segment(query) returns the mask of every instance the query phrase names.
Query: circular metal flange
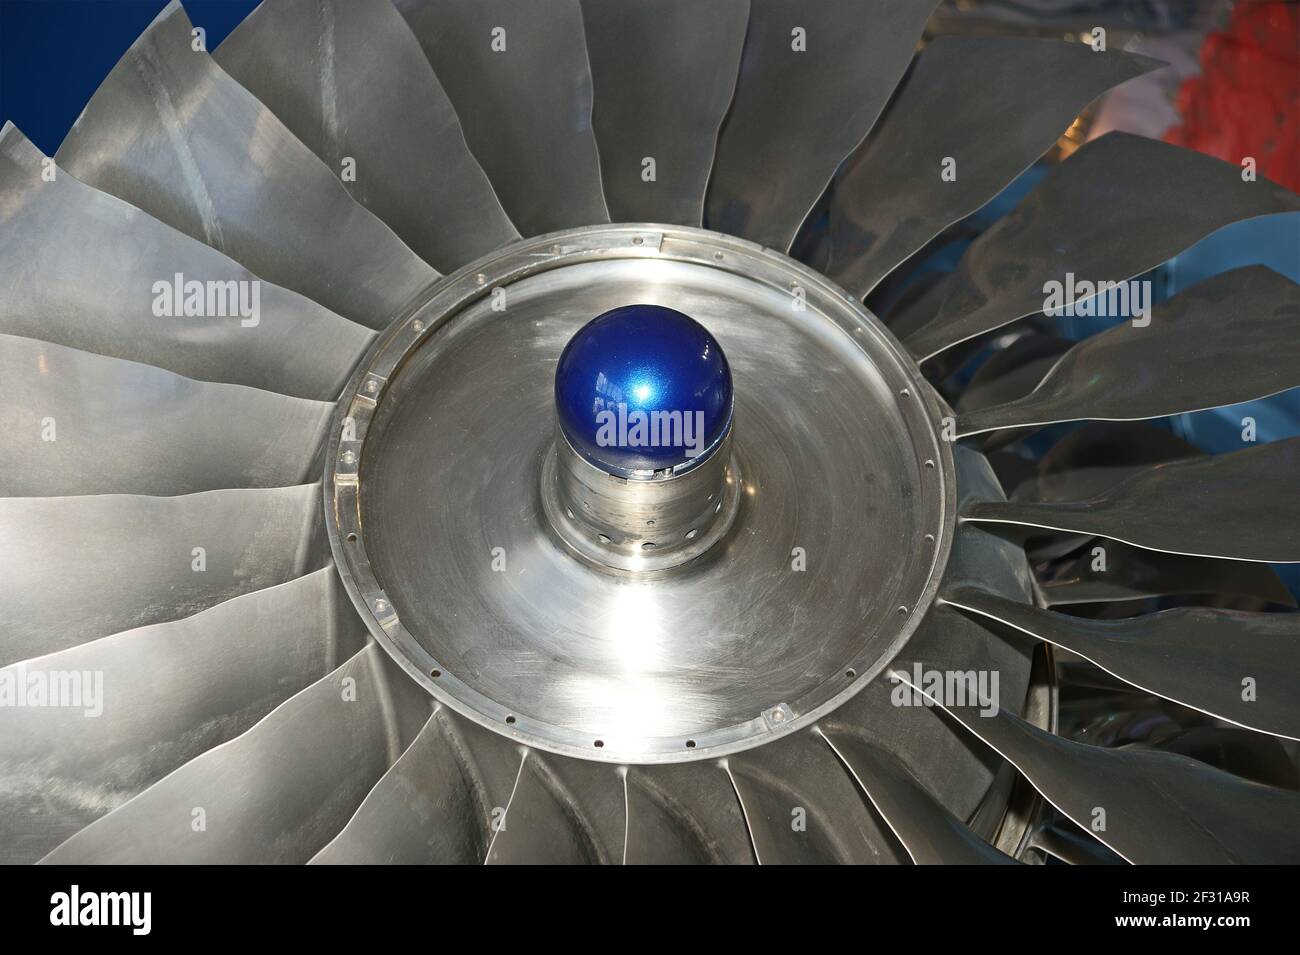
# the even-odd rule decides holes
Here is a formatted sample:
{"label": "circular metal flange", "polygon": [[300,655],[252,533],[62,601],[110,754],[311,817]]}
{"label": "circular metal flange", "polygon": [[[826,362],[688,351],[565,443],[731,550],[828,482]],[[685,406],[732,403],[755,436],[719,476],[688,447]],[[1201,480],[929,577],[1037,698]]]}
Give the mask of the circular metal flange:
{"label": "circular metal flange", "polygon": [[[933,601],[953,538],[955,489],[951,446],[939,438],[939,401],[894,337],[844,290],[784,255],[743,240],[687,227],[636,224],[586,227],[515,243],[442,280],[376,340],[339,402],[326,454],[324,497],[331,547],[344,584],[377,641],[436,698],[471,719],[529,745],[570,756],[623,763],[662,763],[717,757],[752,747],[812,724],[874,679],[903,646]],[[631,301],[660,304],[696,318],[722,343],[735,379],[739,508],[720,543],[664,577],[624,577],[589,567],[555,537],[543,509],[540,474],[554,437],[553,376],[559,354],[572,334],[594,316]]]}

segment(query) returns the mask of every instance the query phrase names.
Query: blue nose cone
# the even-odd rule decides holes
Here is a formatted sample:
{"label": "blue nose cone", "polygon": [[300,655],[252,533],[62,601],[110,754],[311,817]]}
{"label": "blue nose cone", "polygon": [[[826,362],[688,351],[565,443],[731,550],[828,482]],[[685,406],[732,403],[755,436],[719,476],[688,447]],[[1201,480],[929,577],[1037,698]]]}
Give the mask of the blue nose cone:
{"label": "blue nose cone", "polygon": [[733,401],[731,371],[717,341],[704,327],[686,315],[666,307],[640,304],[616,308],[595,318],[576,333],[561,353],[555,379],[556,410],[560,428],[572,447],[593,465],[624,478],[635,472],[659,471],[705,460],[731,424]]}

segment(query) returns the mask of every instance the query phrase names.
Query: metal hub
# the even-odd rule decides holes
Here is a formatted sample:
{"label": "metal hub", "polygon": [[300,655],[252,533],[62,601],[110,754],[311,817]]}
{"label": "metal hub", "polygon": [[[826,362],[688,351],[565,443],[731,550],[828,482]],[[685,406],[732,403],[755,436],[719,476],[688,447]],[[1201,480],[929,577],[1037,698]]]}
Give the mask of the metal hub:
{"label": "metal hub", "polygon": [[[938,436],[939,408],[914,365],[875,318],[835,286],[786,257],[741,240],[686,227],[623,225],[579,229],[518,243],[438,283],[426,300],[381,335],[341,400],[324,476],[331,541],[343,579],[379,642],[440,701],[487,726],[543,749],[613,762],[665,762],[712,757],[760,744],[813,722],[870,681],[901,648],[932,601],[952,537],[954,481],[950,449]],[[734,387],[734,416],[705,453],[660,466],[626,468],[612,456],[585,454],[556,412],[556,367],[568,342],[596,316],[632,304],[667,307],[694,318],[724,350]]]}

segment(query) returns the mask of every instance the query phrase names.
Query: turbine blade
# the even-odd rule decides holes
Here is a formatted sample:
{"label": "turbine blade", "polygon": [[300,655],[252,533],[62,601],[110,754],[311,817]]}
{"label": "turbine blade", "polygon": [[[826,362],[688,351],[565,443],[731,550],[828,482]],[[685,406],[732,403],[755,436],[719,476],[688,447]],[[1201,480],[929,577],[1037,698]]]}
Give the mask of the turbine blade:
{"label": "turbine blade", "polygon": [[263,279],[294,289],[347,318],[372,328],[382,328],[437,277],[390,229],[350,197],[334,171],[321,162],[252,95],[192,45],[191,24],[177,0],[172,0],[105,79],[55,155],[59,166],[91,186],[109,192],[183,232],[227,254]]}
{"label": "turbine blade", "polygon": [[0,860],[9,863],[32,863],[87,825],[190,760],[245,731],[280,703],[331,671],[363,647],[367,633],[342,590],[334,567],[327,567],[287,583],[238,597],[182,620],[127,631],[8,667],[0,676],[26,687],[33,676],[51,681],[56,674],[83,674],[82,690],[90,690],[79,707],[0,707]]}
{"label": "turbine blade", "polygon": [[[10,123],[0,133],[0,267],[11,279],[0,291],[0,333],[25,336],[108,356],[146,363],[195,379],[240,384],[304,398],[335,400],[353,368],[374,334],[294,292],[264,282],[216,250],[177,231],[115,197],[85,185],[69,173],[52,166],[53,180],[43,178],[46,158]],[[198,314],[187,314],[186,282],[198,282],[204,292]],[[213,312],[208,313],[207,289],[213,289]]]}
{"label": "turbine blade", "polygon": [[1195,285],[1155,310],[1147,325],[1125,322],[1077,344],[1056,363],[1032,392],[1008,403],[971,411],[958,417],[955,428],[959,437],[1012,427],[1039,426],[1082,419],[1141,420],[1213,408],[1265,397],[1300,385],[1300,286],[1261,265],[1229,271]]}
{"label": "turbine blade", "polygon": [[1143,548],[1180,554],[1270,562],[1300,562],[1300,495],[1296,494],[1295,475],[1300,464],[1300,438],[1290,438],[1215,457],[1204,457],[1147,468],[1089,499],[1059,502],[974,502],[961,509],[962,520],[986,523],[1011,524],[1106,537]]}
{"label": "turbine blade", "polygon": [[0,498],[0,574],[8,583],[0,592],[0,665],[50,653],[124,630],[184,618],[236,596],[286,582],[322,565],[320,484],[281,488],[220,490],[178,497],[119,495],[36,498]]}
{"label": "turbine blade", "polygon": [[602,191],[600,165],[592,121],[592,83],[579,0],[551,0],[545,5],[527,0],[394,0],[454,105],[470,148],[490,179],[507,213],[525,237],[563,229],[610,221]]}
{"label": "turbine blade", "polygon": [[800,0],[752,0],[748,29],[733,101],[720,135],[706,202],[706,224],[713,230],[734,234],[785,252],[842,161],[865,139],[906,69],[936,0],[857,0],[810,4]]}
{"label": "turbine blade", "polygon": [[627,841],[625,863],[630,864],[754,864],[756,858],[737,795],[725,771],[714,762],[696,762],[675,765],[631,766],[626,771],[627,803]]}
{"label": "turbine blade", "polygon": [[836,756],[814,733],[795,733],[727,758],[726,765],[742,807],[760,864],[822,864],[826,863],[893,864],[909,861],[906,852],[898,844],[888,826],[877,818]]}
{"label": "turbine blade", "polygon": [[[1296,863],[1300,857],[1300,793],[1251,783],[1181,755],[1147,750],[1103,748],[1070,741],[1041,730],[999,707],[992,716],[983,704],[957,705],[956,699],[945,700],[901,669],[897,677],[957,719],[973,734],[1015,765],[1045,798],[1076,823],[1133,864],[1171,864]],[[934,625],[948,637],[947,646],[960,657],[962,628],[949,623],[959,612],[942,606],[933,611]],[[927,665],[941,672],[952,670],[942,652],[935,650]]]}
{"label": "turbine blade", "polygon": [[505,814],[505,823],[495,832],[486,860],[487,864],[620,864],[624,859],[626,800],[622,768],[610,764],[582,761],[529,749]]}
{"label": "turbine blade", "polygon": [[605,198],[612,221],[673,223],[699,227],[702,223],[704,198],[722,120],[732,99],[749,17],[749,0],[716,0],[708,5],[686,0],[644,0],[635,4],[613,4],[599,0],[581,0],[594,88],[593,123],[599,148]]}
{"label": "turbine blade", "polygon": [[1122,283],[1149,271],[1223,226],[1258,216],[1300,210],[1300,198],[1267,180],[1243,181],[1240,168],[1203,154],[1131,134],[1112,132],[1084,145],[1069,160],[1052,169],[1030,195],[969,247],[952,277],[938,315],[904,341],[908,350],[921,361],[954,345],[1041,311],[1059,312],[1087,302],[1095,304],[1096,283]]}
{"label": "turbine blade", "polygon": [[479,864],[486,858],[491,837],[503,820],[521,766],[522,748],[506,738],[453,715],[440,706],[404,753],[372,789],[345,828],[311,860],[315,864]]}
{"label": "turbine blade", "polygon": [[373,642],[333,672],[283,703],[245,733],[191,761],[68,839],[41,861],[53,864],[214,864],[297,863],[306,861],[342,828],[371,787],[399,756],[403,741],[397,726],[421,708],[423,694],[412,681],[391,682],[384,652]]}
{"label": "turbine blade", "polygon": [[390,0],[264,0],[215,51],[214,60],[267,107],[332,170],[340,173],[351,159],[354,175],[343,180],[351,196],[391,227],[412,250],[444,274],[519,238],[483,171],[469,150],[457,114],[419,45]]}
{"label": "turbine blade", "polygon": [[888,823],[916,864],[1016,864],[1014,860],[989,845],[943,807],[923,786],[896,755],[860,736],[845,734],[825,734],[827,742],[852,773],[877,810]]}
{"label": "turbine blade", "polygon": [[1300,684],[1293,677],[1300,669],[1300,614],[1247,612],[1205,607],[1181,607],[1124,619],[1087,619],[1044,610],[973,588],[963,588],[944,595],[944,602],[999,622],[1084,657],[1112,675],[1136,687],[1247,728],[1300,740]]}
{"label": "turbine blade", "polygon": [[[938,36],[925,47],[878,126],[837,175],[830,210],[832,257],[827,274],[859,298],[865,297],[884,277],[943,230],[982,206],[1047,151],[1081,111],[1108,89],[1165,64],[1121,51],[1094,52],[1087,44],[1005,36]],[[952,177],[944,178],[945,162],[951,160]]]}
{"label": "turbine blade", "polygon": [[0,334],[0,422],[13,462],[0,482],[0,493],[10,497],[117,493],[184,494],[230,487],[264,487],[297,484],[309,479],[333,406],[236,385],[197,382],[153,367],[26,338]]}

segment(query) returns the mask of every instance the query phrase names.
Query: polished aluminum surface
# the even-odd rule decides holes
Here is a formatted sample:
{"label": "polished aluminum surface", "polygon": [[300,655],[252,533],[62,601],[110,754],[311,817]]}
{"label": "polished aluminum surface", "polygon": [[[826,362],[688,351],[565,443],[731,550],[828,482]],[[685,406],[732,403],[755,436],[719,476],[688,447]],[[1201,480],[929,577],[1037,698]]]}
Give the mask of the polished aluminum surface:
{"label": "polished aluminum surface", "polygon": [[261,101],[332,170],[341,175],[345,158],[355,162],[354,178],[342,178],[349,194],[392,228],[412,250],[441,272],[448,272],[519,237],[467,143],[456,112],[408,26],[389,0],[264,0],[213,53],[215,61]]}
{"label": "polished aluminum surface", "polygon": [[[65,841],[41,861],[50,864],[114,864],[195,863],[218,864],[306,862],[341,829],[375,783],[396,760],[428,718],[429,702],[392,668],[383,652],[372,643],[339,667],[281,705],[245,733],[201,755]],[[205,827],[193,826],[195,807],[204,809]]]}
{"label": "polished aluminum surface", "polygon": [[0,334],[0,428],[11,436],[8,447],[17,457],[0,475],[0,497],[127,493],[182,494],[233,487],[270,487],[304,483],[313,475],[332,405],[234,385],[198,382],[153,367],[21,337]]}
{"label": "polished aluminum surface", "polygon": [[183,619],[122,632],[11,666],[10,675],[53,672],[102,674],[102,711],[88,719],[84,709],[0,707],[0,816],[0,863],[34,862],[71,835],[184,764],[245,731],[276,706],[320,678],[361,649],[367,635],[330,566],[280,585],[240,596]]}
{"label": "polished aluminum surface", "polygon": [[[518,246],[447,281],[432,300],[381,338],[342,399],[326,458],[332,542],[354,599],[376,635],[430,692],[463,714],[538,747],[593,759],[654,762],[699,759],[751,746],[814,721],[869,681],[905,641],[934,591],[951,536],[951,447],[937,438],[934,397],[877,322],[835,287],[789,260],[745,242],[685,228],[624,226],[579,230]],[[678,574],[654,581],[624,581],[587,567],[559,548],[543,527],[538,500],[538,472],[552,436],[551,377],[562,344],[589,318],[625,302],[659,303],[693,315],[714,333],[730,358],[737,392],[735,443],[746,488],[740,512],[726,542]],[[507,308],[493,310],[495,288],[505,289]],[[339,441],[350,418],[356,441]]]}
{"label": "polished aluminum surface", "polygon": [[[1029,196],[970,245],[948,283],[940,311],[927,325],[904,339],[908,350],[920,360],[969,339],[1045,309],[1045,284],[1052,281],[1065,283],[1069,275],[1091,282],[1123,282],[1158,266],[1212,232],[1233,222],[1264,215],[1300,210],[1300,197],[1264,179],[1244,182],[1241,168],[1200,153],[1122,132],[1112,132],[1086,144],[1061,165],[1053,168]],[[1063,296],[1062,306],[1073,304],[1072,296]]]}
{"label": "polished aluminum surface", "polygon": [[401,307],[438,276],[388,228],[347,194],[335,171],[324,164],[254,97],[201,52],[192,49],[191,25],[178,1],[172,0],[103,82],[55,155],[59,166],[90,185],[116,195],[175,228],[227,254],[261,278],[295,290],[347,318],[373,328],[385,328]]}
{"label": "polished aluminum surface", "polygon": [[[885,115],[836,176],[830,208],[831,257],[823,272],[855,294],[863,297],[894,269],[945,228],[979,208],[1041,156],[1090,102],[1111,87],[1164,64],[1118,50],[1096,53],[1088,44],[1005,36],[957,35],[937,37],[920,53]],[[946,158],[955,161],[953,180],[942,178]]]}
{"label": "polished aluminum surface", "polygon": [[[1182,755],[1141,749],[1108,749],[1067,740],[1038,728],[1003,709],[990,716],[981,715],[979,706],[961,706],[930,696],[904,669],[892,670],[903,682],[918,689],[1004,758],[1010,761],[1054,806],[1129,862],[1148,864],[1190,863],[1296,863],[1300,858],[1295,832],[1300,831],[1300,794],[1247,781]],[[966,651],[959,636],[967,631],[950,627],[948,646],[930,658],[931,666],[948,667]],[[1098,807],[1105,810],[1105,830],[1092,828]],[[961,614],[951,607],[938,607],[938,616]]]}
{"label": "polished aluminum surface", "polygon": [[804,0],[752,0],[748,30],[732,104],[722,128],[707,196],[705,221],[709,228],[740,236],[783,252],[788,250],[799,228],[842,162],[868,134],[909,64],[925,23],[938,0],[845,0],[811,3]]}
{"label": "polished aluminum surface", "polygon": [[[582,0],[582,12],[594,89],[593,123],[599,148],[604,193],[612,222],[652,221],[694,226],[702,225],[705,191],[712,167],[720,126],[731,102],[748,23],[750,0],[638,0],[634,3]],[[646,158],[654,159],[654,179],[647,180]]]}
{"label": "polished aluminum surface", "polygon": [[1300,562],[1300,496],[1296,492],[1296,475],[1300,466],[1300,438],[1290,438],[1215,457],[1197,458],[1144,469],[1088,499],[1044,502],[975,502],[961,508],[962,521],[1018,525],[1102,536],[1144,548],[1181,554],[1271,562]]}
{"label": "polished aluminum surface", "polygon": [[959,437],[1010,427],[1038,426],[1082,419],[1141,420],[1229,405],[1275,394],[1300,385],[1300,286],[1265,266],[1252,266],[1226,272],[1196,284],[1153,310],[1147,326],[1128,321],[1080,342],[1057,361],[1031,393],[1017,400],[960,415],[955,426]]}
{"label": "polished aluminum surface", "polygon": [[[1082,656],[1114,676],[1144,690],[1248,728],[1300,740],[1300,682],[1293,678],[1300,669],[1300,614],[1247,612],[1207,607],[1179,607],[1128,619],[1092,620],[1041,609],[971,587],[943,596],[946,603],[1000,622]],[[1253,692],[1245,691],[1247,680]]]}
{"label": "polished aluminum surface", "polygon": [[393,0],[419,42],[457,112],[469,146],[490,179],[507,213],[523,236],[533,236],[565,228],[610,221],[602,189],[599,158],[592,122],[592,82],[579,1],[571,0]]}
{"label": "polished aluminum surface", "polygon": [[[297,293],[262,281],[222,253],[162,223],[112,195],[87,186],[65,170],[56,169],[53,182],[42,179],[44,157],[15,127],[6,123],[0,137],[0,271],[18,278],[0,287],[0,331],[152,365],[195,379],[246,385],[303,398],[334,401],[374,334]],[[256,324],[241,316],[179,315],[162,319],[154,312],[155,282],[173,283],[178,273],[185,280],[221,283],[258,283]]]}

